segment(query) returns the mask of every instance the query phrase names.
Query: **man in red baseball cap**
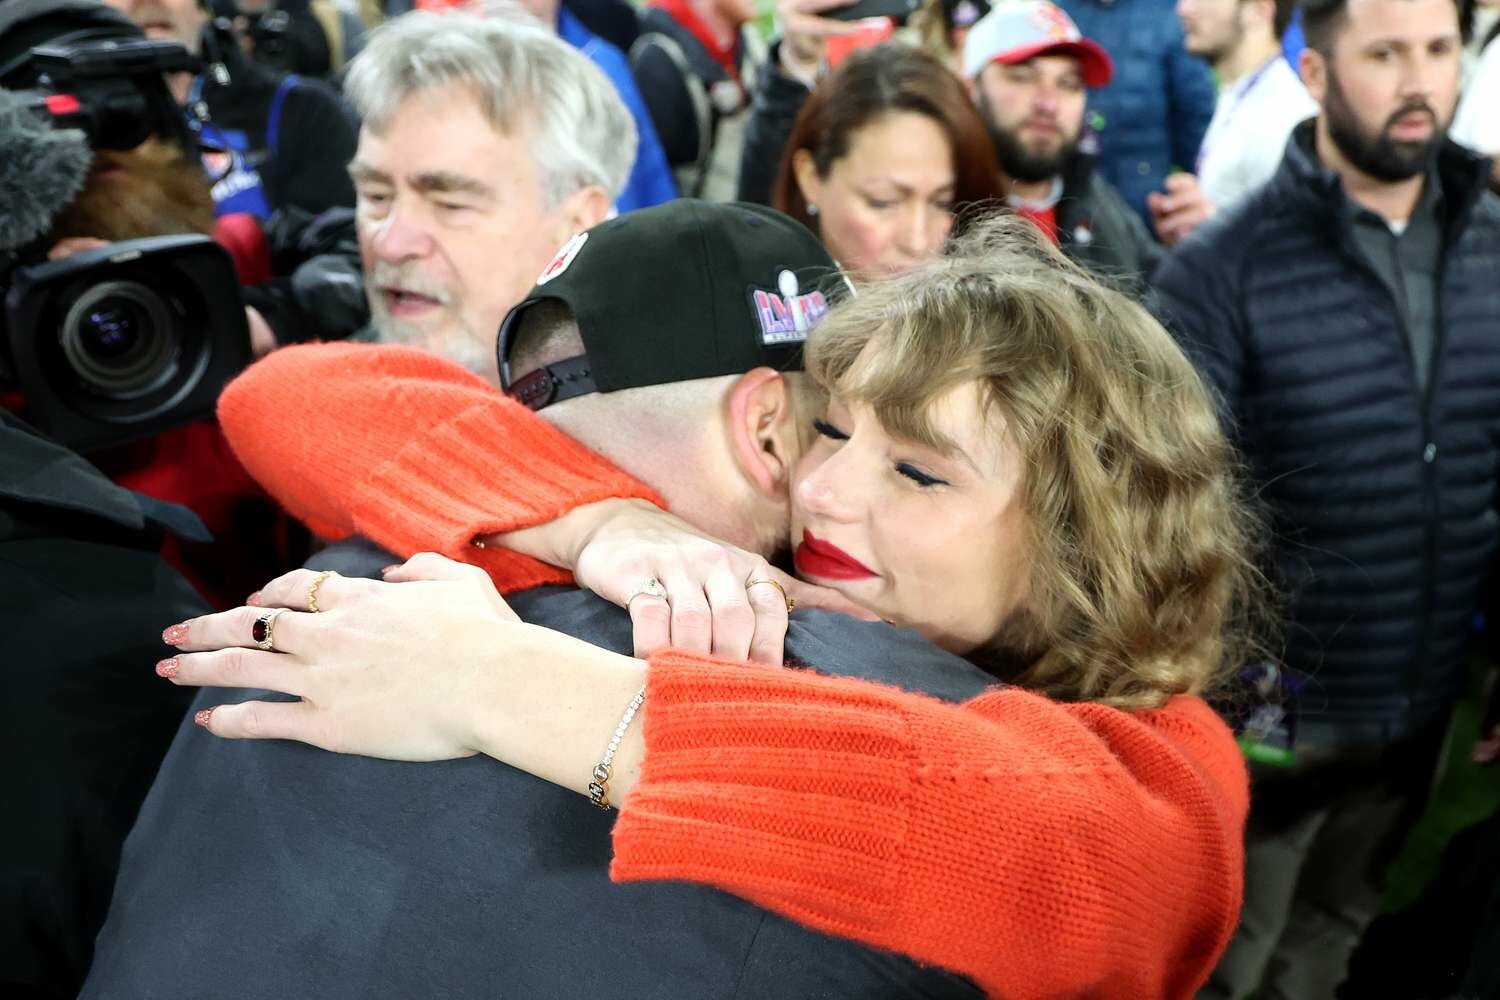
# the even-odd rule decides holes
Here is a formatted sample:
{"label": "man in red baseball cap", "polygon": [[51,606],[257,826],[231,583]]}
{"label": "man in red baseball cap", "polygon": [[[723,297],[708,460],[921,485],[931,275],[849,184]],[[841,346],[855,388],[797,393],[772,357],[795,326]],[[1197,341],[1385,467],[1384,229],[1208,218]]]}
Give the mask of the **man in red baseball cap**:
{"label": "man in red baseball cap", "polygon": [[990,132],[1000,163],[1011,181],[1009,204],[1019,213],[1031,219],[1077,261],[1099,272],[1147,281],[1162,252],[1141,221],[1109,184],[1095,174],[1093,136],[1083,134],[1087,90],[1107,85],[1113,75],[1113,60],[1099,44],[1084,37],[1064,11],[1046,0],[999,4],[971,27],[964,44],[963,73]]}

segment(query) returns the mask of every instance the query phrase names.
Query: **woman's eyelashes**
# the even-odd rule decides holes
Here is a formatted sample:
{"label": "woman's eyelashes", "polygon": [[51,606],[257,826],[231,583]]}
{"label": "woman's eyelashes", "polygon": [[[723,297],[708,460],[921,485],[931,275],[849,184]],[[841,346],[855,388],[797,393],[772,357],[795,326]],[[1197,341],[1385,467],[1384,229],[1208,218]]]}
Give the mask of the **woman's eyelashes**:
{"label": "woman's eyelashes", "polygon": [[[897,462],[894,467],[896,472],[920,487],[946,486],[950,484],[945,480],[928,474],[909,462]],[[812,426],[817,434],[835,441],[848,441],[849,435],[834,425],[823,419],[813,419]]]}
{"label": "woman's eyelashes", "polygon": [[822,419],[814,419],[812,425],[815,432],[821,436],[840,441],[848,440],[848,435],[833,425]]}
{"label": "woman's eyelashes", "polygon": [[896,465],[896,471],[907,478],[920,487],[945,486],[950,484],[946,481],[928,474],[909,463],[901,462]]}

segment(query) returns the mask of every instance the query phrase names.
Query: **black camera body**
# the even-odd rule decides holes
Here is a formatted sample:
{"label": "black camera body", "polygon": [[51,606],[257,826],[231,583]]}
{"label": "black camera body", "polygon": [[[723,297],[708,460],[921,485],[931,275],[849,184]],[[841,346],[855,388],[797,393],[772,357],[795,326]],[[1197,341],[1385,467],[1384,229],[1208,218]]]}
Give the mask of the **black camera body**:
{"label": "black camera body", "polygon": [[84,132],[92,149],[130,150],[154,134],[186,144],[190,139],[182,113],[161,81],[162,73],[196,72],[201,62],[180,45],[166,41],[104,39],[75,44],[37,46],[28,53],[25,63],[37,81],[35,90],[21,92],[20,97],[55,128],[76,128]]}
{"label": "black camera body", "polygon": [[223,385],[251,361],[247,322],[233,263],[227,251],[205,236],[168,236],[120,242],[55,261],[18,266],[0,284],[5,290],[0,322],[0,352],[26,401],[29,421],[68,446],[83,453],[137,438],[211,414]]}
{"label": "black camera body", "polygon": [[[66,35],[32,46],[0,69],[0,77],[23,87],[0,92],[0,266],[0,386],[20,392],[29,421],[72,449],[86,452],[146,436],[212,413],[220,389],[250,361],[247,322],[234,264],[227,252],[206,236],[166,236],[124,241],[49,262],[44,238],[53,220],[86,181],[88,150],[131,150],[151,135],[177,142],[190,156],[198,153],[196,138],[165,85],[163,73],[198,70],[200,61],[179,44],[119,36],[122,28],[105,26]],[[73,184],[56,179],[71,172]]]}

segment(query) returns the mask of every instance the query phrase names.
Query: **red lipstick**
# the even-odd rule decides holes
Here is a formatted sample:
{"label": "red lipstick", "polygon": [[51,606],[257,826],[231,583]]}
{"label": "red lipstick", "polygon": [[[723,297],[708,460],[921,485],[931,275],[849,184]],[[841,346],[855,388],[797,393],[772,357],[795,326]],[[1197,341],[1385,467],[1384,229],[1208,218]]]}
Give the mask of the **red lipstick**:
{"label": "red lipstick", "polygon": [[794,552],[794,562],[797,569],[803,576],[835,580],[854,580],[875,578],[878,574],[832,544],[818,539],[805,529],[803,539]]}

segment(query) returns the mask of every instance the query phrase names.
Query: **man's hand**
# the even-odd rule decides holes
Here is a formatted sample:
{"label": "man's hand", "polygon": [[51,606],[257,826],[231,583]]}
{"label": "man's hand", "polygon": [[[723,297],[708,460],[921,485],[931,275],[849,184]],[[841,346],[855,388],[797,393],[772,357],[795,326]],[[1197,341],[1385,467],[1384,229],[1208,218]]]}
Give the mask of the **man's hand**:
{"label": "man's hand", "polygon": [[1164,184],[1165,193],[1148,193],[1147,202],[1157,235],[1166,246],[1175,246],[1216,213],[1216,207],[1203,190],[1196,175],[1180,172],[1167,177]]}
{"label": "man's hand", "polygon": [[1476,764],[1487,765],[1493,764],[1500,759],[1500,723],[1496,723],[1486,732],[1481,733],[1472,750],[1472,759]]}
{"label": "man's hand", "polygon": [[780,55],[779,60],[784,71],[790,76],[812,87],[815,83],[824,58],[824,48],[827,38],[852,33],[859,30],[856,23],[820,16],[827,11],[849,6],[857,0],[777,0],[776,19],[781,36]]}
{"label": "man's hand", "polygon": [[277,347],[277,340],[267,321],[255,308],[246,305],[245,309],[247,320],[252,357],[258,359],[269,353]]}
{"label": "man's hand", "polygon": [[101,239],[85,237],[70,237],[60,241],[51,248],[48,253],[48,259],[54,261],[61,260],[76,254],[106,246],[109,242]]}

